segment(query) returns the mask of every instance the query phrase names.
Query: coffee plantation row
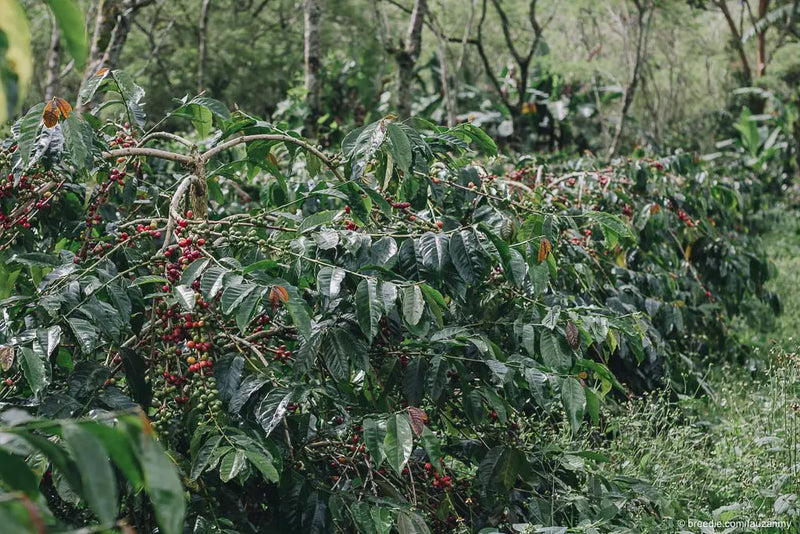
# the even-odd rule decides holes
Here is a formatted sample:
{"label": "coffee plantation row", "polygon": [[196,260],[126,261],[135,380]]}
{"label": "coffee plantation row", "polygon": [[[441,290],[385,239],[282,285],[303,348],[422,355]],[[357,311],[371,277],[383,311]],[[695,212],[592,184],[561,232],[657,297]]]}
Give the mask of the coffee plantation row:
{"label": "coffee plantation row", "polygon": [[0,342],[2,429],[0,444],[0,519],[5,533],[59,531],[87,524],[146,532],[363,532],[367,533],[516,532],[543,526],[590,526],[600,533],[635,525],[636,515],[661,517],[665,512],[644,481],[606,478],[594,468],[608,459],[582,444],[606,440],[615,402],[668,383],[677,394],[694,395],[704,387],[699,365],[745,354],[727,324],[744,300],[758,299],[779,310],[779,301],[763,287],[772,272],[748,222],[766,203],[762,183],[731,153],[709,164],[693,154],[598,161],[590,153],[574,160],[499,157],[493,140],[469,122],[445,129],[421,120],[398,122],[392,116],[350,132],[338,152],[325,152],[294,133],[203,97],[185,100],[152,130],[144,132],[144,93],[124,71],[100,71],[80,95],[82,115],[60,98],[34,107],[15,125],[0,154]]}

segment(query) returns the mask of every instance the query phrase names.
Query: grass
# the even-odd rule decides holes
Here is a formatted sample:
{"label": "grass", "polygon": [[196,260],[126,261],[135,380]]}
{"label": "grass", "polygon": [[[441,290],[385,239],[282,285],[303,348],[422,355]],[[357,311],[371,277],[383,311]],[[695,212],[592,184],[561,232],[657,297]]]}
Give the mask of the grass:
{"label": "grass", "polygon": [[611,417],[610,438],[602,452],[612,460],[602,468],[607,477],[645,479],[658,494],[658,507],[643,514],[635,532],[772,533],[800,532],[800,464],[798,460],[800,417],[800,355],[800,219],[797,212],[788,209],[777,213],[764,241],[778,272],[769,287],[781,296],[784,313],[776,317],[768,308],[754,305],[748,310],[751,320],[741,319],[734,324],[743,340],[754,347],[754,361],[763,362],[755,366],[721,364],[710,369],[707,381],[714,393],[700,398],[681,398],[676,402],[670,391],[664,391],[633,400],[622,406],[622,413]]}

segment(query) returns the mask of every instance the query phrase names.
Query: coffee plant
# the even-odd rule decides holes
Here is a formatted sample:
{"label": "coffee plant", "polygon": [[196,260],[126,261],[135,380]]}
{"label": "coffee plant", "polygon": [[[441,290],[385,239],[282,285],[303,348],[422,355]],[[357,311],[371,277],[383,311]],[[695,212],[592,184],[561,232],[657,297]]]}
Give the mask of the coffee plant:
{"label": "coffee plant", "polygon": [[[280,124],[268,123],[206,97],[186,98],[153,129],[145,131],[144,92],[125,72],[100,70],[79,95],[85,114],[58,98],[35,107],[16,123],[0,154],[0,354],[3,374],[0,513],[10,532],[70,530],[84,525],[144,532],[364,532],[370,533],[515,532],[539,526],[570,525],[601,533],[636,527],[636,516],[664,514],[670,507],[642,480],[605,478],[595,467],[607,459],[584,444],[603,439],[614,402],[669,382],[680,393],[693,394],[704,385],[698,367],[722,352],[739,359],[736,337],[725,325],[745,298],[780,305],[764,287],[771,269],[745,221],[762,203],[758,181],[729,176],[687,155],[600,162],[588,157],[566,162],[532,158],[512,161],[498,155],[494,142],[469,121],[447,129],[419,119],[401,122],[390,116],[347,134],[338,153],[327,153]],[[194,127],[186,137],[158,128],[166,122]]]}

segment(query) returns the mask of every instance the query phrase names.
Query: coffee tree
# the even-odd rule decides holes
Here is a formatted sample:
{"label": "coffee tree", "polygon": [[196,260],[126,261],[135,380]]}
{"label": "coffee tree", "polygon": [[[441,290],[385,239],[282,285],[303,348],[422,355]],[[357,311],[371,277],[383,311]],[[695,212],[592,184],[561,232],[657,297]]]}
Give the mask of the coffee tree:
{"label": "coffee tree", "polygon": [[[586,524],[607,532],[634,523],[628,507],[652,514],[668,508],[636,481],[604,479],[592,466],[605,460],[586,444],[602,436],[609,403],[668,381],[679,391],[694,392],[702,381],[693,366],[721,347],[736,346],[724,320],[744,297],[776,301],[762,286],[770,274],[766,260],[747,232],[743,216],[758,206],[758,184],[742,188],[687,157],[622,160],[609,167],[587,158],[574,162],[506,161],[486,134],[468,122],[446,129],[418,119],[401,122],[390,116],[349,133],[333,156],[278,124],[267,123],[206,97],[186,98],[153,129],[145,132],[144,92],[122,71],[100,70],[81,92],[82,115],[60,98],[35,106],[17,123],[2,148],[0,302],[3,425],[0,514],[19,532],[85,526],[166,532],[281,532],[291,528],[314,532],[504,532],[536,525]],[[193,125],[187,138],[159,128],[166,121]]]}

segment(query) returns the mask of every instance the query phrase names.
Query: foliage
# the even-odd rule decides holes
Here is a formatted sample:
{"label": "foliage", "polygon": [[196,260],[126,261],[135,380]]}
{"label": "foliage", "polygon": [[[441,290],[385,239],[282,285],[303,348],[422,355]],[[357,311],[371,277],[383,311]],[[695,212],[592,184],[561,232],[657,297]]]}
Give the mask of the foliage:
{"label": "foliage", "polygon": [[[580,444],[605,423],[600,407],[668,379],[679,392],[692,393],[702,381],[692,366],[718,357],[733,341],[725,322],[746,295],[777,305],[777,299],[762,287],[771,271],[744,218],[760,206],[760,184],[726,176],[688,156],[622,159],[610,166],[587,157],[569,162],[498,159],[494,141],[469,121],[447,129],[421,119],[399,122],[390,116],[348,132],[335,156],[327,155],[289,129],[254,118],[207,97],[185,98],[169,115],[197,131],[190,139],[157,130],[145,132],[144,93],[125,72],[110,70],[93,75],[79,98],[91,113],[72,113],[61,103],[37,105],[16,124],[2,151],[2,287],[3,401],[57,427],[87,428],[62,434],[69,460],[79,463],[84,456],[69,440],[97,431],[92,450],[110,455],[125,482],[100,498],[72,480],[34,502],[37,513],[55,526],[78,527],[90,519],[172,532],[185,501],[176,502],[174,483],[149,482],[147,469],[179,470],[187,494],[186,525],[195,532],[304,530],[420,533],[588,524],[605,531],[634,526],[623,504],[634,498],[644,513],[669,513],[667,504],[647,498],[646,485],[603,477],[597,466],[607,459]],[[140,416],[120,415],[111,428],[90,421],[107,410],[125,414],[142,410],[173,462],[152,446],[144,462],[137,435],[149,435]],[[39,474],[64,470],[48,453],[46,460],[3,443],[0,450],[26,458]],[[48,436],[45,429],[26,423],[31,435]],[[6,499],[0,508],[10,514],[19,501]],[[585,499],[561,498],[582,487]],[[130,466],[115,451],[128,446]],[[47,482],[26,476],[30,489]],[[107,485],[112,467],[100,474]]]}

